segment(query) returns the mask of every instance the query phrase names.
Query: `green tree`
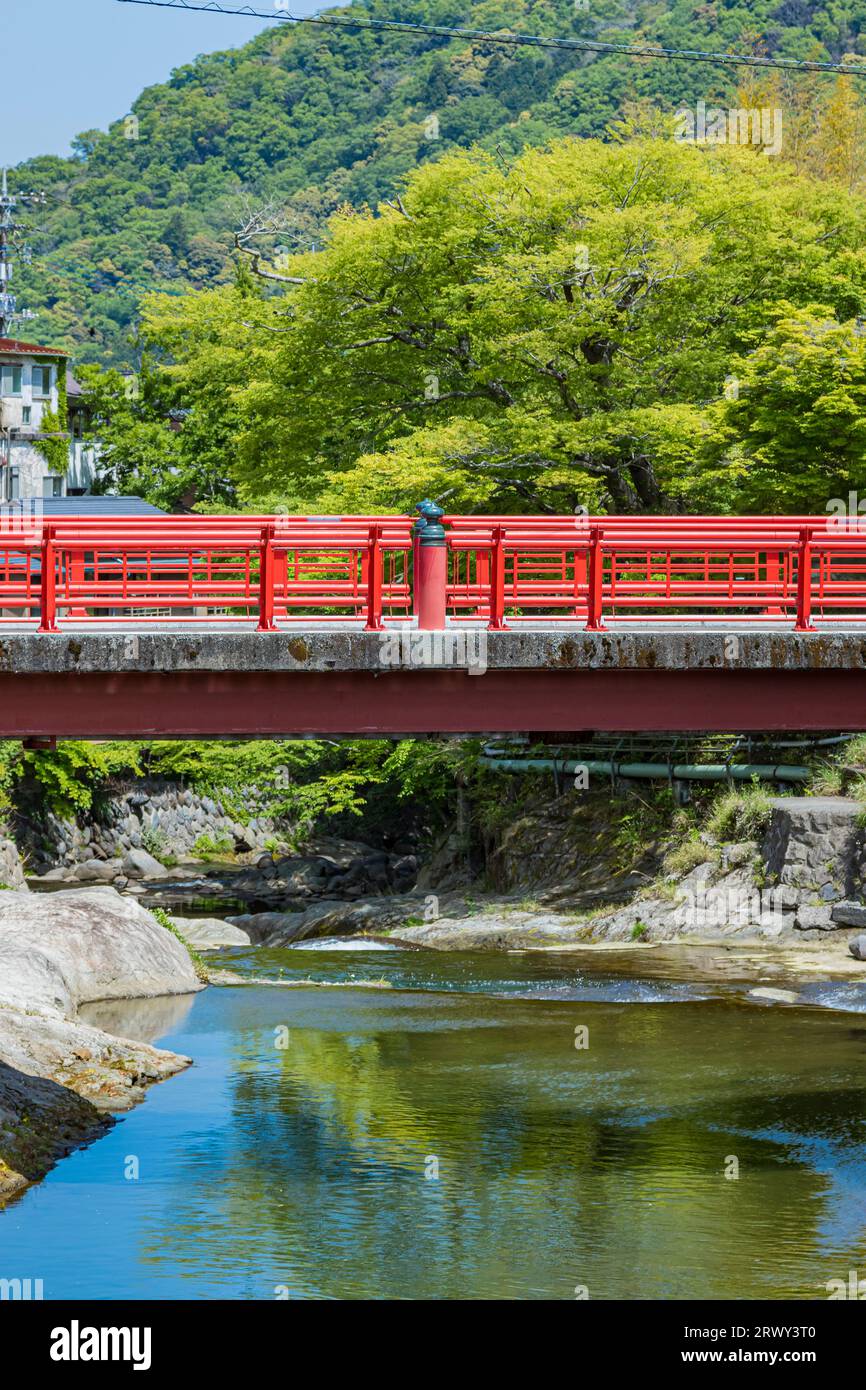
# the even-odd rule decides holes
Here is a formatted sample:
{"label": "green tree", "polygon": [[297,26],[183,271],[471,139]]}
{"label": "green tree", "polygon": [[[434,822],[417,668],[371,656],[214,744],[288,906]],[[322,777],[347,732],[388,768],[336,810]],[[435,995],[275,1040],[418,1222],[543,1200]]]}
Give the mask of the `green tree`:
{"label": "green tree", "polygon": [[614,510],[660,510],[678,506],[741,507],[746,499],[735,470],[718,466],[724,444],[717,404],[736,365],[779,320],[779,307],[823,303],[842,321],[859,312],[866,289],[862,228],[866,204],[845,189],[809,181],[749,149],[690,147],[660,136],[616,144],[568,140],[524,154],[508,166],[478,150],[424,165],[409,178],[401,200],[364,215],[345,210],[332,219],[325,250],[291,257],[282,269],[294,281],[270,299],[239,300],[240,290],[225,290],[156,302],[147,315],[146,332],[181,357],[175,370],[181,392],[194,385],[205,363],[213,381],[228,380],[241,429],[237,476],[245,501],[313,502],[323,509],[406,508],[428,491],[455,510],[564,510],[579,504]]}
{"label": "green tree", "polygon": [[232,431],[231,408],[223,380],[216,381],[204,374],[188,373],[183,404],[171,368],[162,367],[145,353],[139,373],[129,375],[112,368],[104,371],[94,366],[83,366],[80,376],[91,418],[90,435],[98,444],[98,489],[138,495],[168,510],[230,506],[236,498],[226,468],[226,459],[230,456]]}
{"label": "green tree", "polygon": [[866,465],[866,326],[861,319],[839,322],[830,306],[784,312],[757,348],[734,364],[735,393],[719,407],[722,423],[719,483],[725,493],[735,492],[746,510],[802,513],[823,512],[832,498],[847,498],[849,491],[861,487]]}

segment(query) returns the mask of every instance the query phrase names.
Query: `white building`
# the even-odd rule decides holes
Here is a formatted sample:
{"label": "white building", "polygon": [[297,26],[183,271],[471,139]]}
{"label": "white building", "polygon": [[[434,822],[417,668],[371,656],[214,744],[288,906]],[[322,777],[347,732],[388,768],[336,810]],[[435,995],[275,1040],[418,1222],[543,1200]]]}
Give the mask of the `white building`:
{"label": "white building", "polygon": [[[78,496],[89,493],[95,470],[94,449],[83,441],[86,423],[81,390],[69,371],[65,354],[57,350],[31,343],[0,337],[0,500]],[[55,471],[38,446],[40,441],[57,438],[56,419],[59,410],[63,413],[59,431],[67,441],[65,471]]]}

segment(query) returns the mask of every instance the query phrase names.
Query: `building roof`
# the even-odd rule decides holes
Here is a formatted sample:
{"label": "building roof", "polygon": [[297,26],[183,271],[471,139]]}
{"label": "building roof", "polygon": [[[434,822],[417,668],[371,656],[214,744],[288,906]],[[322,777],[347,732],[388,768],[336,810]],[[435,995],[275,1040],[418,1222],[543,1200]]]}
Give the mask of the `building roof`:
{"label": "building roof", "polygon": [[70,369],[67,366],[65,379],[67,398],[75,398],[83,396],[84,392],[80,384],[73,375]]}
{"label": "building roof", "polygon": [[138,497],[127,496],[89,495],[42,499],[41,503],[44,516],[65,517],[80,516],[101,517],[147,515],[167,515],[164,511]]}
{"label": "building roof", "polygon": [[70,354],[60,349],[35,344],[15,339],[0,337],[0,353],[49,355],[48,356],[67,358]]}

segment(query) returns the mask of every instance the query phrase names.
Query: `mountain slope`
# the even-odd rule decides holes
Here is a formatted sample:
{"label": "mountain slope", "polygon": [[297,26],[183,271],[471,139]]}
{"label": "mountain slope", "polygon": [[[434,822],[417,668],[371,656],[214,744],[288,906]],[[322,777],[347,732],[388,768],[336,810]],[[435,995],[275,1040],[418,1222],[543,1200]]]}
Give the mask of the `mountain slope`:
{"label": "mountain slope", "polygon": [[[314,244],[327,215],[341,203],[372,204],[391,194],[406,171],[450,148],[478,142],[509,153],[560,134],[601,135],[631,102],[651,101],[666,109],[731,98],[744,71],[707,64],[592,56],[581,52],[512,48],[428,36],[280,24],[242,48],[202,57],[139,96],[129,119],[78,137],[72,158],[35,158],[13,172],[12,186],[45,189],[48,204],[32,234],[35,263],[19,270],[16,286],[22,304],[40,311],[31,332],[71,349],[79,361],[126,361],[131,356],[129,337],[142,291],[151,287],[181,291],[232,277],[232,234],[248,208],[272,202],[290,206],[289,247]],[[816,59],[866,52],[866,16],[854,0],[757,0],[707,3],[592,0],[586,12],[569,0],[480,0],[467,8],[447,0],[371,0],[338,13],[631,43],[643,39],[669,46],[726,50],[753,46],[759,32],[764,52]],[[795,84],[832,83],[832,78],[797,77]]]}

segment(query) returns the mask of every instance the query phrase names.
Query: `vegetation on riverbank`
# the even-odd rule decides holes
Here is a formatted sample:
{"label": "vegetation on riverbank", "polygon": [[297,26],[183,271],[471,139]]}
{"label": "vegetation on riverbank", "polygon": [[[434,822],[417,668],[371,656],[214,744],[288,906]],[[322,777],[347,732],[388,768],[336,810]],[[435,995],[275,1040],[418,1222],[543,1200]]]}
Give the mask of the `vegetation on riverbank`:
{"label": "vegetation on riverbank", "polygon": [[[256,789],[256,813],[270,817],[280,827],[271,847],[276,851],[300,849],[312,834],[333,833],[375,842],[381,834],[414,830],[431,846],[442,834],[458,829],[476,862],[520,812],[521,805],[562,791],[563,781],[552,759],[551,772],[504,776],[493,769],[478,740],[214,741],[92,743],[63,739],[54,750],[26,750],[12,740],[0,745],[0,814],[10,824],[18,812],[47,806],[63,817],[98,817],[103,799],[129,786],[164,782],[218,800],[238,824],[249,823],[251,787]],[[678,865],[697,851],[693,844],[703,828],[720,841],[755,838],[767,821],[770,790],[767,783],[693,784],[691,806],[677,808],[667,782],[618,781],[612,790],[610,818],[621,858],[657,837],[665,824],[675,828],[677,845],[670,851]],[[810,780],[795,789],[805,795],[849,795],[866,802],[866,736],[859,735],[834,746],[794,755],[810,765]],[[691,755],[698,761],[729,757],[736,763],[748,760],[748,750],[731,737],[721,754],[718,738],[704,748],[698,739]],[[232,847],[204,833],[196,851],[202,860],[231,858]],[[172,853],[153,830],[143,848],[163,860]],[[523,750],[524,756],[551,757],[544,744]],[[602,779],[592,779],[590,790],[600,790]]]}
{"label": "vegetation on riverbank", "polygon": [[200,952],[189,943],[164,909],[157,907],[150,907],[150,912],[157,923],[172,934],[185,948],[193,965],[198,979],[205,984],[209,983],[209,970]]}

